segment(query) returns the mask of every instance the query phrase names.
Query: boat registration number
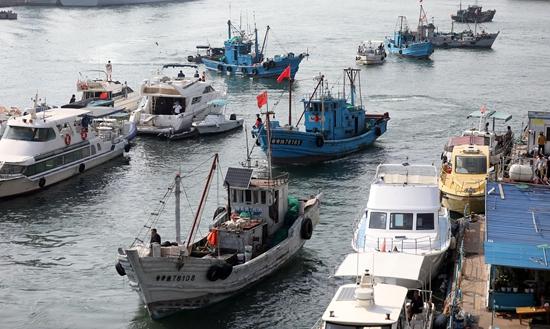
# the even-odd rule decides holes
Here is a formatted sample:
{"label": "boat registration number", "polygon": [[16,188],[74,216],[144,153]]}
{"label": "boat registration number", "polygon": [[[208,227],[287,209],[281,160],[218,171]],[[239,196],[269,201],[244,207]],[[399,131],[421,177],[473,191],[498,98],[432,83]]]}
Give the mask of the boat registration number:
{"label": "boat registration number", "polygon": [[302,140],[298,139],[288,139],[272,138],[271,140],[271,144],[276,145],[302,145]]}

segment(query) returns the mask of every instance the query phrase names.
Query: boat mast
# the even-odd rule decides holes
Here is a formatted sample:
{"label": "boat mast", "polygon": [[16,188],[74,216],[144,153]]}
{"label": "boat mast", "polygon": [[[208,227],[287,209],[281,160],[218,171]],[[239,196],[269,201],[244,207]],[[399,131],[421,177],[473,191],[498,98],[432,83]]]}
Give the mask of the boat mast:
{"label": "boat mast", "polygon": [[269,24],[266,29],[266,31],[263,42],[260,54],[261,54],[263,58],[263,56],[267,40],[268,33],[270,29],[270,28]]}
{"label": "boat mast", "polygon": [[180,206],[181,188],[180,183],[181,185],[181,178],[180,173],[177,173],[175,179],[175,214],[176,236],[176,241],[180,246],[181,242],[181,236],[180,215]]}
{"label": "boat mast", "polygon": [[267,147],[268,167],[268,175],[270,182],[272,178],[271,155],[272,157],[271,142],[270,115],[268,101],[266,104],[266,111],[267,109],[266,116],[266,127],[267,143],[268,149]]}
{"label": "boat mast", "polygon": [[231,22],[229,19],[227,23],[228,25],[228,39],[231,39]]}
{"label": "boat mast", "polygon": [[290,74],[288,81],[289,79],[289,106],[288,121],[288,125],[291,126],[292,126],[292,116],[291,112],[292,102],[292,82],[293,80]]}
{"label": "boat mast", "polygon": [[185,252],[187,256],[191,254],[192,245],[195,235],[200,223],[200,221],[206,200],[207,199],[211,183],[213,179],[214,175],[213,175],[218,163],[218,154],[216,153],[213,160],[207,179],[207,181],[203,190],[200,201],[199,206],[195,215],[193,223],[190,231],[188,237],[186,245]]}
{"label": "boat mast", "polygon": [[321,126],[321,131],[324,137],[324,133],[325,115],[324,96],[324,82],[325,81],[321,80]]}
{"label": "boat mast", "polygon": [[255,23],[254,25],[255,43],[255,62],[258,62],[260,57],[259,51],[258,36],[258,31]]}

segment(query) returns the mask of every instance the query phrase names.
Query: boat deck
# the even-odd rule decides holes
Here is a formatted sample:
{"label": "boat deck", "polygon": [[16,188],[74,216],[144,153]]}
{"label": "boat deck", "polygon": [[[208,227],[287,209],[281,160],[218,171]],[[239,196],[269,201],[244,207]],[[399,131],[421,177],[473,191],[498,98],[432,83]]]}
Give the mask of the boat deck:
{"label": "boat deck", "polygon": [[493,328],[519,329],[530,328],[528,321],[523,321],[522,324],[514,313],[502,313],[496,312],[494,318],[492,312],[486,309],[487,281],[488,276],[483,247],[483,243],[485,236],[485,219],[470,224],[464,235],[464,249],[465,255],[462,270],[462,282],[463,308],[466,313],[472,314],[477,321],[473,324],[472,328],[488,329]]}

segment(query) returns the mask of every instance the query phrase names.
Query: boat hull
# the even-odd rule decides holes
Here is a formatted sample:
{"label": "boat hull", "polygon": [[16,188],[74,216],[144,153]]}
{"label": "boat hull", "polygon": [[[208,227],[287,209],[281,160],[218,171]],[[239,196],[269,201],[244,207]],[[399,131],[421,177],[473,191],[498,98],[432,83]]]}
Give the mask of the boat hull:
{"label": "boat hull", "polygon": [[119,249],[118,260],[124,269],[131,285],[136,289],[152,318],[157,319],[164,317],[179,311],[202,308],[221,301],[234,295],[254,284],[277,270],[296,254],[306,241],[300,237],[300,229],[302,222],[305,218],[310,218],[314,227],[319,223],[320,194],[313,204],[306,208],[303,216],[299,217],[289,229],[287,238],[264,253],[245,263],[233,266],[231,273],[225,280],[220,279],[213,281],[207,280],[207,273],[211,266],[220,264],[221,260],[213,258],[183,256],[177,257],[140,257],[136,249],[129,249],[124,252]]}
{"label": "boat hull", "polygon": [[[289,129],[285,127],[271,129],[271,158],[274,163],[285,164],[285,163],[296,164],[304,164],[340,158],[359,151],[366,148],[376,141],[380,136],[386,132],[388,118],[383,118],[376,121],[370,130],[360,135],[350,138],[338,140],[325,140],[318,134]],[[267,137],[266,130],[262,129],[259,135],[259,140],[262,151],[267,152]]]}
{"label": "boat hull", "polygon": [[430,42],[425,42],[413,43],[409,44],[405,47],[406,46],[399,46],[391,42],[387,46],[388,51],[393,54],[395,54],[401,57],[409,58],[422,59],[428,59],[434,51],[434,45]]}
{"label": "boat hull", "polygon": [[444,48],[491,48],[497,37],[499,33],[494,33],[490,34],[482,35],[474,38],[462,39],[457,39],[451,35],[437,35],[430,39],[435,47]]}
{"label": "boat hull", "polygon": [[[174,0],[57,0],[61,6],[70,7],[85,7],[108,6],[119,6],[123,5],[144,4],[152,3],[173,2]],[[186,0],[175,0],[176,2],[181,2]]]}
{"label": "boat hull", "polygon": [[79,161],[63,167],[57,168],[52,171],[29,177],[21,175],[10,179],[0,179],[0,199],[34,192],[68,179],[81,173],[80,168],[83,163],[85,170],[88,170],[122,155],[127,143],[122,141],[113,145],[114,149],[97,155],[90,158]]}
{"label": "boat hull", "polygon": [[357,56],[356,57],[356,63],[360,65],[376,65],[383,64],[385,61],[385,55],[366,55],[368,56],[363,55],[359,55]]}
{"label": "boat hull", "polygon": [[226,132],[237,129],[242,127],[244,119],[240,119],[236,120],[229,120],[221,124],[216,125],[214,124],[192,124],[198,131],[200,135],[218,134]]}
{"label": "boat hull", "polygon": [[291,68],[291,76],[293,79],[298,70],[301,62],[306,55],[304,54],[297,55],[299,56],[284,57],[277,61],[272,61],[273,64],[267,66],[265,61],[263,65],[259,64],[253,65],[239,65],[229,64],[219,61],[203,58],[202,61],[208,70],[215,71],[219,73],[233,75],[239,75],[247,77],[260,78],[277,78],[290,64]]}
{"label": "boat hull", "polygon": [[442,193],[442,205],[452,211],[460,214],[464,214],[465,209],[468,208],[471,212],[480,214],[485,213],[485,200],[484,195],[480,196],[459,196],[443,192]]}

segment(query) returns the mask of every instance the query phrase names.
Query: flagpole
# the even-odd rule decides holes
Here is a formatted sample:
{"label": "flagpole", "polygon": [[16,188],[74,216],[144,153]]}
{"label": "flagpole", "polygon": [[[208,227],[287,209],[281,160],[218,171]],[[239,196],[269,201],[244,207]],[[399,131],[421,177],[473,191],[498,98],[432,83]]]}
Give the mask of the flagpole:
{"label": "flagpole", "polygon": [[266,110],[267,108],[266,117],[266,127],[267,143],[268,151],[267,149],[268,164],[269,180],[273,179],[272,178],[271,157],[271,142],[270,121],[270,117],[268,101],[266,101]]}
{"label": "flagpole", "polygon": [[293,78],[289,77],[289,115],[288,119],[289,121],[289,126],[292,126],[292,117],[291,112],[292,94],[292,79]]}

